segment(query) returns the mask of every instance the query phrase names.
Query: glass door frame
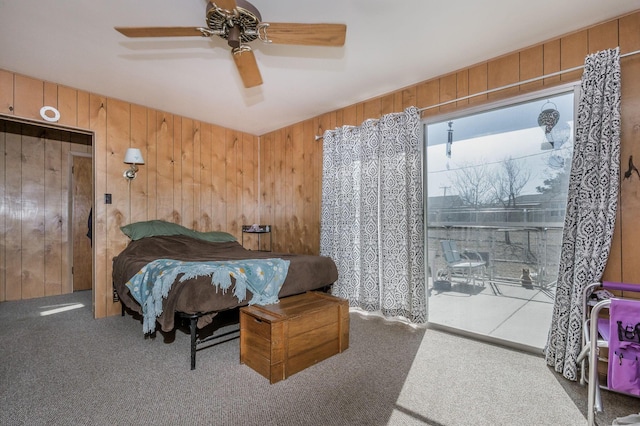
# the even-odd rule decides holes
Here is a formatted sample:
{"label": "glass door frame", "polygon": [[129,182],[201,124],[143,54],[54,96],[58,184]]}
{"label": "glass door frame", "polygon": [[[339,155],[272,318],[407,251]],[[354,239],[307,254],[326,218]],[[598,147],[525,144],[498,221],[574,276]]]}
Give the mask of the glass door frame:
{"label": "glass door frame", "polygon": [[[448,120],[454,120],[462,117],[533,101],[552,96],[556,96],[573,91],[574,96],[573,105],[574,110],[573,121],[576,122],[577,106],[580,95],[580,80],[567,83],[523,94],[520,94],[496,101],[461,108],[454,111],[431,115],[421,120],[423,128],[422,161],[423,196],[424,232],[425,237],[423,243],[424,257],[425,283],[428,287],[430,271],[432,266],[431,255],[428,246],[429,224],[428,205],[427,134],[427,125],[442,122]],[[425,289],[427,312],[427,327],[453,333],[478,340],[484,341],[532,353],[540,354],[539,348],[451,326],[431,321],[430,316],[430,298],[428,289]],[[432,277],[436,271],[431,271]]]}

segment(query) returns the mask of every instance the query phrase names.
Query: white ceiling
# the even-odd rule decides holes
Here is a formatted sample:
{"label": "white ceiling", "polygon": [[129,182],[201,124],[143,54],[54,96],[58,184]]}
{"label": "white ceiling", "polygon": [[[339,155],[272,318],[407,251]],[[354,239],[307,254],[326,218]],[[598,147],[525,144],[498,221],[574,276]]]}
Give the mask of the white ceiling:
{"label": "white ceiling", "polygon": [[258,135],[502,55],[638,9],[639,0],[456,0],[440,1],[418,0],[335,0],[313,1],[287,0],[249,0],[260,12],[264,22],[341,23],[348,25],[345,47],[318,47],[265,44],[258,40],[251,43],[264,81],[263,85],[247,90],[243,86],[225,40],[216,37],[129,39],[114,30],[113,26],[205,26],[206,0],[0,0],[0,68],[53,82]]}

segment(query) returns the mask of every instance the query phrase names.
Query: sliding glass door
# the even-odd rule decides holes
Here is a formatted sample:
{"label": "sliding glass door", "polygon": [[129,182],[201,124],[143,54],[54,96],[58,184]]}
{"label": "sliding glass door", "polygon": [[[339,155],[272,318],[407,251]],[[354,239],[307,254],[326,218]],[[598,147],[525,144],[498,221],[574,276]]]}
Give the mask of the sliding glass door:
{"label": "sliding glass door", "polygon": [[426,160],[425,165],[429,318],[430,323],[534,349],[542,349],[546,341],[554,300],[573,143],[574,115],[574,87],[565,87],[429,120],[425,123]]}

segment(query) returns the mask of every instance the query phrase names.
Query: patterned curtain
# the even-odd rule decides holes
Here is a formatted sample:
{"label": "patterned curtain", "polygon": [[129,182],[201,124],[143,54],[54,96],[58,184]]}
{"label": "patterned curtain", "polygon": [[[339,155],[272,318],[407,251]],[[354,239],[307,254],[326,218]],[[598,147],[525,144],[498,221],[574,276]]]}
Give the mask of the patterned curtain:
{"label": "patterned curtain", "polygon": [[576,134],[569,185],[568,200],[563,233],[563,238],[554,311],[545,354],[547,363],[569,380],[577,380],[577,357],[581,349],[582,311],[582,293],[584,286],[601,279],[609,255],[616,216],[620,174],[620,77],[619,48],[590,55],[586,58],[577,115]]}
{"label": "patterned curtain", "polygon": [[386,115],[379,120],[368,120],[358,127],[344,127],[324,133],[321,223],[321,254],[332,257],[337,264],[339,279],[333,286],[332,293],[349,301],[350,306],[373,312],[379,312],[388,317],[402,317],[416,323],[426,323],[426,295],[425,290],[423,205],[420,114],[417,108],[411,107],[402,112]]}

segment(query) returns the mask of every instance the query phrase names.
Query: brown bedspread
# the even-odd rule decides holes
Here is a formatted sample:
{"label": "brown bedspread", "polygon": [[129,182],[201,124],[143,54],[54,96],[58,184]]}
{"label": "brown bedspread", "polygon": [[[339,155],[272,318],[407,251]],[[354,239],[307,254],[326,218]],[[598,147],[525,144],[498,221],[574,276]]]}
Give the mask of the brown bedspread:
{"label": "brown bedspread", "polygon": [[[123,304],[131,310],[141,313],[141,307],[131,295],[125,283],[144,266],[155,259],[172,259],[186,261],[212,261],[267,258],[280,258],[291,261],[287,276],[278,297],[284,297],[322,288],[335,282],[338,277],[337,268],[332,259],[322,256],[287,254],[246,250],[237,242],[214,243],[185,236],[178,235],[149,237],[131,242],[113,261],[113,284]],[[176,280],[163,304],[163,313],[157,318],[163,332],[174,329],[174,318],[176,311],[188,314],[205,314],[198,321],[198,327],[202,328],[211,322],[216,313],[240,306],[247,305],[252,296],[247,290],[247,298],[241,303],[233,295],[232,289],[224,293],[213,286],[210,277],[206,276],[180,282]]]}

